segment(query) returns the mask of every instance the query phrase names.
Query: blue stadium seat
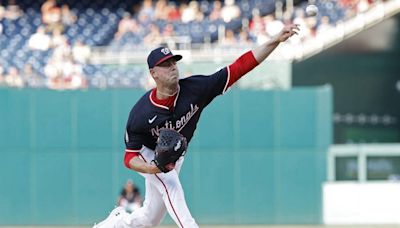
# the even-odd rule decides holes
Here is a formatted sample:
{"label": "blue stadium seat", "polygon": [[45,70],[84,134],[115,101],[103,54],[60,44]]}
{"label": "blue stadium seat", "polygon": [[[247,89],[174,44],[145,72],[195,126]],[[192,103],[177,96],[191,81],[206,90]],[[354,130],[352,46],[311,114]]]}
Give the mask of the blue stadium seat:
{"label": "blue stadium seat", "polygon": [[239,2],[238,3],[238,4],[240,8],[242,13],[242,17],[251,18],[252,16],[252,12],[253,8],[251,6],[250,2],[247,0],[243,0]]}
{"label": "blue stadium seat", "polygon": [[204,13],[204,15],[208,16],[211,13],[212,9],[212,3],[208,2],[210,1],[205,0],[201,0],[199,5],[200,9],[200,11]]}

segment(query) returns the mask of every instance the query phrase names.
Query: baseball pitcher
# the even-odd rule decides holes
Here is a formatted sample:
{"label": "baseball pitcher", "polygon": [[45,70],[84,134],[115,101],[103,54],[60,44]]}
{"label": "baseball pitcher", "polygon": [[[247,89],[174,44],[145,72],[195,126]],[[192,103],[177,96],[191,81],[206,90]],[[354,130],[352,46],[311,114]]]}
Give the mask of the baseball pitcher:
{"label": "baseball pitcher", "polygon": [[140,228],[157,226],[168,212],[179,228],[195,228],[199,227],[192,215],[186,203],[183,189],[180,182],[179,175],[187,148],[192,138],[201,114],[205,107],[217,96],[222,94],[240,78],[266,59],[279,44],[298,32],[298,25],[287,25],[276,37],[254,49],[245,53],[230,65],[210,75],[196,75],[183,79],[179,79],[179,71],[176,63],[182,59],[182,55],[174,55],[167,47],[160,47],[153,50],[148,56],[147,61],[150,73],[156,83],[156,87],[143,95],[132,108],[126,125],[125,140],[126,147],[124,161],[126,167],[140,173],[145,179],[145,200],[142,207],[130,214],[125,212],[122,207],[115,208],[105,220],[94,226],[94,228]]}

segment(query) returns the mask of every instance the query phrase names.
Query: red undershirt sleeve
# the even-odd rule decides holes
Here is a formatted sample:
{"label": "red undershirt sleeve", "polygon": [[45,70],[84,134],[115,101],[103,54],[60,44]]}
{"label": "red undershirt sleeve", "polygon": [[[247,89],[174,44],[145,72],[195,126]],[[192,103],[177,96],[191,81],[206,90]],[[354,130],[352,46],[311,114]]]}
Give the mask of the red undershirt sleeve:
{"label": "red undershirt sleeve", "polygon": [[126,149],[125,151],[124,162],[125,166],[130,169],[131,168],[129,164],[129,161],[133,158],[139,155],[139,151],[141,150],[134,150]]}
{"label": "red undershirt sleeve", "polygon": [[247,73],[253,69],[259,64],[255,58],[252,52],[253,51],[248,51],[237,59],[235,62],[228,66],[229,74],[227,88],[231,86],[238,80]]}

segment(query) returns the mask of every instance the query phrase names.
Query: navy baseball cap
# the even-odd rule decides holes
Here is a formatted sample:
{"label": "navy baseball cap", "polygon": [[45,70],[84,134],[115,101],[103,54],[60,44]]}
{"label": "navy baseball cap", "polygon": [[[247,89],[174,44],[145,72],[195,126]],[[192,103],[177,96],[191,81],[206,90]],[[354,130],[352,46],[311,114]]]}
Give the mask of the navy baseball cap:
{"label": "navy baseball cap", "polygon": [[179,55],[173,55],[173,54],[169,48],[164,47],[160,47],[151,51],[149,55],[148,56],[147,61],[149,69],[150,69],[159,64],[169,59],[173,58],[177,61],[181,60],[183,56]]}

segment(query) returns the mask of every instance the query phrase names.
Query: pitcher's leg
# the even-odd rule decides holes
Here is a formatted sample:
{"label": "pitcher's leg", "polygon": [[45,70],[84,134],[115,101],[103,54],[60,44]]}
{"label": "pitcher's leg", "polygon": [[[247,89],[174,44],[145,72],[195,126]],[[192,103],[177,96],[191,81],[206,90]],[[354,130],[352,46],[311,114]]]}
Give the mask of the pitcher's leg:
{"label": "pitcher's leg", "polygon": [[155,184],[162,195],[163,200],[168,211],[168,212],[178,226],[182,228],[197,228],[198,226],[192,216],[187,206],[185,199],[184,194],[177,172],[173,170],[167,173],[162,173],[154,175],[154,177],[156,180]]}
{"label": "pitcher's leg", "polygon": [[130,227],[134,228],[138,228],[151,227],[159,225],[165,216],[167,211],[162,198],[161,194],[157,188],[146,178],[145,185],[146,190],[145,195],[145,200],[142,207],[138,209],[133,212],[125,219],[125,223],[127,223]]}

